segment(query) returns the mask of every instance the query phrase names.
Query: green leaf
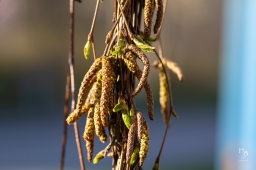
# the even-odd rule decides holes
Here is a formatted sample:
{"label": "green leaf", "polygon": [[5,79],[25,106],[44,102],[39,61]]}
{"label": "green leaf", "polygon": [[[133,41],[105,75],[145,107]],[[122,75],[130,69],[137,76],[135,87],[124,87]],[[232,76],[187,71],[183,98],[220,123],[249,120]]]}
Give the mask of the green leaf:
{"label": "green leaf", "polygon": [[130,110],[130,115],[132,118],[135,114],[135,112],[133,108]]}
{"label": "green leaf", "polygon": [[139,38],[134,38],[133,41],[139,48],[145,52],[152,52],[154,48],[155,49],[156,48],[147,44],[141,39],[138,37]]}
{"label": "green leaf", "polygon": [[84,47],[84,55],[85,59],[88,59],[90,53],[91,43],[92,42],[88,41],[87,42]]}

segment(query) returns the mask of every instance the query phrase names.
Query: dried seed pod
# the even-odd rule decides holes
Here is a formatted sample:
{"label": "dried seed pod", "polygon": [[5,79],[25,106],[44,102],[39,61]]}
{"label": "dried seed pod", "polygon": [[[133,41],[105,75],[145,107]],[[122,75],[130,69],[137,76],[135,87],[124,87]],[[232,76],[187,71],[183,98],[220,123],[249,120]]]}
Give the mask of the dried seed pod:
{"label": "dried seed pod", "polygon": [[104,128],[101,121],[100,110],[100,106],[98,101],[95,105],[94,112],[94,122],[96,135],[99,137],[100,141],[104,143],[105,142],[107,141],[107,136]]}
{"label": "dried seed pod", "polygon": [[94,109],[92,106],[89,110],[86,121],[86,124],[84,133],[83,137],[86,142],[87,156],[88,161],[90,162],[92,161],[92,157],[94,148],[94,134],[95,130],[94,121]]}
{"label": "dried seed pod", "polygon": [[139,154],[140,161],[139,159],[139,164],[141,167],[147,155],[149,147],[149,130],[148,125],[146,121],[144,121],[143,132],[141,140],[141,144]]}
{"label": "dried seed pod", "polygon": [[125,54],[124,59],[123,57],[124,62],[129,70],[130,71],[134,73],[135,73],[138,68],[136,60],[136,56],[130,51],[127,51]]}
{"label": "dried seed pod", "polygon": [[75,109],[67,118],[66,121],[68,124],[72,124],[80,118],[82,114],[84,114],[94,105],[90,104],[86,104],[82,106],[81,112],[77,112]]}
{"label": "dried seed pod", "polygon": [[[144,87],[146,94],[147,98],[148,114],[150,119],[153,120],[154,120],[154,103],[153,94],[150,86],[146,80],[146,84],[145,82]],[[136,77],[140,80],[142,76],[142,72],[139,68],[136,73],[135,72]]]}
{"label": "dried seed pod", "polygon": [[85,75],[80,87],[79,91],[78,96],[76,107],[76,111],[79,112],[76,114],[80,114],[83,104],[84,104],[86,92],[87,92],[90,86],[90,82],[97,72],[101,69],[102,65],[101,58],[97,58],[92,65],[88,71]]}
{"label": "dried seed pod", "polygon": [[102,92],[100,100],[100,110],[101,118],[103,126],[108,126],[108,116],[111,114],[113,106],[113,92],[115,81],[116,81],[115,66],[114,58],[113,57],[109,57],[103,56],[102,59]]}
{"label": "dried seed pod", "polygon": [[163,4],[162,0],[155,0],[156,7],[157,11],[156,21],[154,27],[154,34],[156,34],[161,26],[162,25],[163,17]]}
{"label": "dried seed pod", "polygon": [[162,59],[164,65],[170,70],[177,75],[177,76],[179,80],[180,81],[182,82],[184,78],[181,68],[177,65],[178,64],[174,62],[165,58]]}
{"label": "dried seed pod", "polygon": [[137,123],[137,130],[138,138],[141,139],[142,137],[144,122],[145,120],[142,114],[139,110],[136,111]]}
{"label": "dried seed pod", "polygon": [[152,21],[154,10],[154,0],[145,0],[144,15],[144,36],[146,40],[149,36],[150,38],[151,33],[151,29]]}
{"label": "dried seed pod", "polygon": [[126,158],[126,164],[129,164],[133,151],[134,143],[136,129],[137,123],[138,122],[134,122],[131,126],[129,130],[127,142]]}
{"label": "dried seed pod", "polygon": [[136,45],[132,44],[128,46],[129,51],[130,50],[137,55],[137,56],[142,62],[144,66],[141,78],[139,82],[137,87],[136,88],[133,92],[132,95],[133,97],[137,95],[143,87],[147,80],[149,74],[150,68],[150,66],[149,61],[147,57]]}

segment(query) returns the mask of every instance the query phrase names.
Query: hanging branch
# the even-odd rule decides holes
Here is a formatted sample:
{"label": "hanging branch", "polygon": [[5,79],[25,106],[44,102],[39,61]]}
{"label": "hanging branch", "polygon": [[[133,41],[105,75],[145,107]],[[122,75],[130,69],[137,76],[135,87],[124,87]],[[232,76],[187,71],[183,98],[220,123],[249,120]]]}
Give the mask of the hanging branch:
{"label": "hanging branch", "polygon": [[70,91],[70,72],[68,72],[67,75],[66,79],[65,96],[64,114],[64,128],[62,140],[62,144],[61,157],[60,166],[60,170],[63,170],[64,169],[65,157],[66,150],[67,134],[67,125],[66,121],[65,121],[68,116],[69,108]]}
{"label": "hanging branch", "polygon": [[[70,29],[69,31],[70,35],[69,54],[69,60],[68,58],[70,76],[71,94],[71,110],[74,110],[75,108],[76,99],[75,92],[75,84],[74,65],[74,0],[70,0],[70,10],[69,8],[70,16]],[[85,167],[83,155],[82,148],[80,140],[80,136],[77,122],[75,122],[74,125],[75,138],[77,146],[79,158],[81,170],[85,170]],[[82,1],[77,1],[80,2]]]}

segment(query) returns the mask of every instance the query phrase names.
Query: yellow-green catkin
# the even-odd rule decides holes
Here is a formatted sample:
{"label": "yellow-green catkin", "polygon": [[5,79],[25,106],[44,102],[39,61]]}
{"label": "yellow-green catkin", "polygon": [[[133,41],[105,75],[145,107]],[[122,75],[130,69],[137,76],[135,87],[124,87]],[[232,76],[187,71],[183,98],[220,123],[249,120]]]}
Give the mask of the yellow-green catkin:
{"label": "yellow-green catkin", "polygon": [[102,65],[101,58],[97,58],[92,65],[88,71],[85,75],[80,87],[79,91],[78,96],[76,107],[76,112],[79,112],[76,114],[80,114],[80,113],[82,109],[83,103],[84,105],[85,97],[87,92],[90,87],[90,82],[97,72],[101,69]]}
{"label": "yellow-green catkin", "polygon": [[162,25],[163,17],[163,4],[162,0],[155,0],[156,7],[157,11],[156,21],[154,27],[154,34],[156,34],[161,26]]}
{"label": "yellow-green catkin", "polygon": [[85,131],[84,132],[83,137],[86,142],[87,156],[88,161],[91,162],[92,160],[93,153],[94,147],[94,134],[95,130],[94,121],[94,109],[92,106],[89,110],[86,121]]}
{"label": "yellow-green catkin", "polygon": [[136,72],[138,68],[136,60],[136,56],[130,51],[127,51],[125,54],[124,59],[123,57],[124,62],[129,70],[130,71],[133,73],[134,73]]}
{"label": "yellow-green catkin", "polygon": [[137,95],[140,92],[144,85],[147,81],[148,75],[149,75],[150,67],[149,61],[147,57],[136,45],[132,44],[128,46],[128,49],[137,55],[137,56],[142,62],[144,66],[141,78],[136,88],[133,92],[132,95],[133,97]]}
{"label": "yellow-green catkin", "polygon": [[142,114],[139,110],[136,111],[137,125],[137,130],[138,138],[141,139],[142,137],[144,122],[145,120]]}
{"label": "yellow-green catkin", "polygon": [[75,109],[67,118],[66,121],[68,124],[72,124],[80,118],[82,114],[86,113],[93,105],[89,104],[86,104],[82,106],[81,112],[77,112]]}
{"label": "yellow-green catkin", "polygon": [[[152,91],[150,86],[147,81],[146,81],[144,85],[144,87],[146,94],[147,99],[148,113],[150,119],[153,120],[154,120],[154,100]],[[138,69],[135,74],[138,79],[140,80],[142,76],[142,71],[139,69]]]}
{"label": "yellow-green catkin", "polygon": [[130,166],[134,166],[132,165],[137,161],[139,152],[139,147],[136,147],[133,152],[131,158],[130,162]]}
{"label": "yellow-green catkin", "polygon": [[115,67],[114,59],[113,57],[109,57],[103,56],[102,59],[102,92],[100,100],[100,110],[101,118],[103,126],[108,126],[108,116],[111,114],[113,106],[113,95],[114,85],[116,80]]}
{"label": "yellow-green catkin", "polygon": [[127,145],[126,154],[126,164],[129,164],[133,151],[134,147],[134,142],[136,130],[137,124],[137,122],[134,122],[131,126],[128,133]]}
{"label": "yellow-green catkin", "polygon": [[160,63],[159,68],[159,78],[160,86],[159,99],[161,107],[161,111],[163,115],[164,121],[166,125],[169,125],[169,117],[170,115],[168,111],[168,104],[169,92],[168,85],[167,81],[168,81],[163,69],[162,65]]}
{"label": "yellow-green catkin", "polygon": [[102,124],[100,113],[100,106],[98,101],[95,105],[94,112],[94,118],[95,130],[96,134],[99,138],[100,141],[104,143],[107,141],[107,136],[104,128]]}
{"label": "yellow-green catkin", "polygon": [[139,159],[139,164],[141,167],[147,155],[149,147],[149,130],[147,122],[145,120],[143,128],[143,132],[141,140],[139,155],[140,161]]}
{"label": "yellow-green catkin", "polygon": [[146,40],[149,36],[150,38],[151,33],[151,29],[152,21],[154,10],[154,0],[145,0],[144,15],[144,36]]}

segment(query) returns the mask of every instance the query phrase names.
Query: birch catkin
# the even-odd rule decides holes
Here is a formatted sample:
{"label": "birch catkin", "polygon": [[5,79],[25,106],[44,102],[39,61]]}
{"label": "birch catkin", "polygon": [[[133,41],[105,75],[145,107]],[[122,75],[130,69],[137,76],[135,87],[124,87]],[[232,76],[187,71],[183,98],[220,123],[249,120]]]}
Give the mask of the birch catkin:
{"label": "birch catkin", "polygon": [[103,126],[108,126],[108,116],[111,114],[113,106],[113,91],[116,78],[115,71],[114,59],[113,57],[109,57],[103,56],[102,59],[102,92],[100,100],[100,113]]}
{"label": "birch catkin", "polygon": [[127,142],[126,157],[126,164],[129,164],[133,151],[134,145],[135,134],[136,132],[137,122],[134,122],[131,126],[129,130]]}
{"label": "birch catkin", "polygon": [[143,87],[147,80],[149,74],[150,68],[150,66],[149,61],[147,57],[136,45],[132,44],[128,46],[129,51],[130,50],[137,55],[137,56],[142,62],[144,66],[141,78],[139,82],[137,87],[136,88],[133,92],[132,95],[133,97],[137,95]]}
{"label": "birch catkin", "polygon": [[149,130],[148,125],[146,121],[144,121],[143,132],[141,140],[141,143],[140,148],[139,155],[140,161],[139,159],[139,164],[141,167],[147,155],[149,147]]}
{"label": "birch catkin", "polygon": [[157,11],[156,21],[154,27],[154,34],[156,34],[161,26],[162,25],[163,17],[163,4],[162,0],[155,0],[156,7]]}
{"label": "birch catkin", "polygon": [[97,58],[94,62],[93,64],[85,75],[80,87],[79,91],[78,96],[76,107],[76,111],[77,111],[79,115],[82,109],[83,104],[84,104],[86,92],[87,92],[90,86],[89,87],[90,82],[97,72],[101,69],[102,65],[101,58]]}
{"label": "birch catkin", "polygon": [[145,0],[144,15],[144,38],[146,39],[150,37],[151,33],[152,20],[154,11],[154,0]]}

